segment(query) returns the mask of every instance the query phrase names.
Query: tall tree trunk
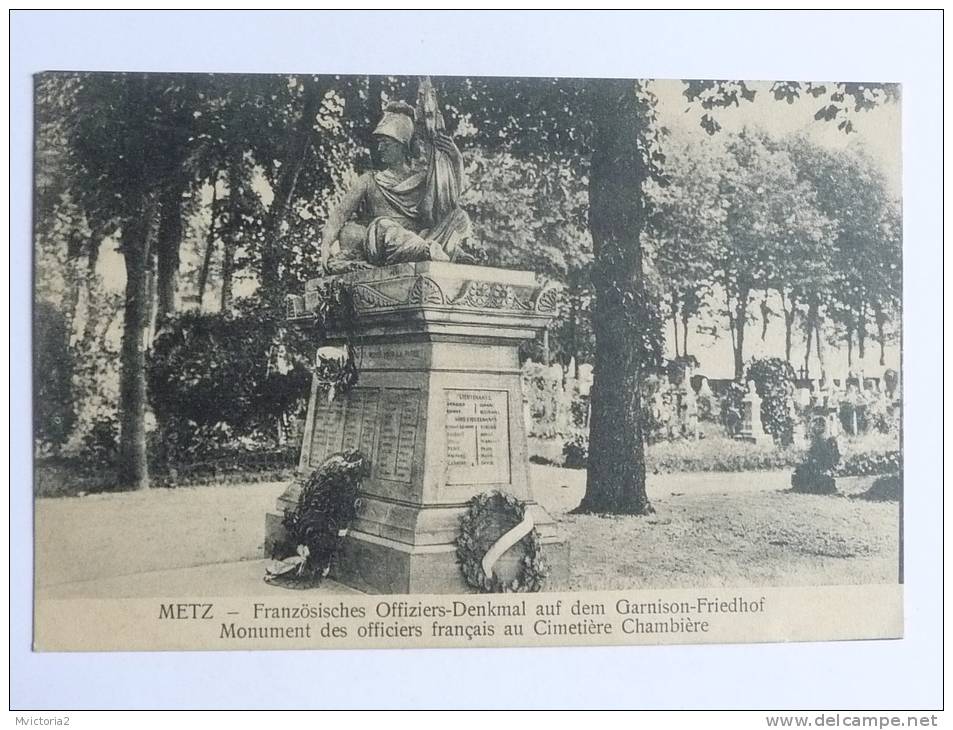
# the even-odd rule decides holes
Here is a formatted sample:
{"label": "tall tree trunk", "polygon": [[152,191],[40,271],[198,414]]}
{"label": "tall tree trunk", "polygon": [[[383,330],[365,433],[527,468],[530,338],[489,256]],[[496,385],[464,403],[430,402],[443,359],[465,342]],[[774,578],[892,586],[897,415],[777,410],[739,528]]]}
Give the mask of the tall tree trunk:
{"label": "tall tree trunk", "polygon": [[156,330],[160,329],[165,321],[174,314],[180,256],[180,248],[182,236],[182,195],[188,184],[188,179],[179,179],[167,186],[160,203],[160,217],[156,243],[157,265],[157,299]]}
{"label": "tall tree trunk", "polygon": [[[736,346],[734,350],[734,375],[735,379],[740,381],[744,375],[744,346],[745,324],[743,320],[736,317]],[[741,313],[742,318],[745,315]]]}
{"label": "tall tree trunk", "polygon": [[679,345],[678,312],[677,301],[674,297],[671,306],[671,319],[673,327],[673,338],[675,354],[676,359],[680,357]]}
{"label": "tall tree trunk", "polygon": [[[73,334],[78,313],[81,292],[84,278],[83,274],[84,270],[80,256],[67,258],[64,274],[65,286],[63,309],[65,316],[65,344],[68,348],[73,338]],[[88,320],[88,306],[86,316]]]}
{"label": "tall tree trunk", "polygon": [[857,331],[858,355],[862,365],[865,359],[867,324],[867,308],[865,303],[862,302],[858,320]]}
{"label": "tall tree trunk", "polygon": [[793,322],[788,320],[788,315],[785,313],[785,358],[786,362],[791,363],[792,349],[792,338]]}
{"label": "tall tree trunk", "polygon": [[845,338],[847,346],[848,362],[848,366],[850,369],[853,365],[853,334],[852,329],[848,327],[845,334]]}
{"label": "tall tree trunk", "polygon": [[[156,257],[153,250],[151,252],[150,259],[147,265],[147,294],[148,310],[146,330],[144,339],[146,350],[150,348],[155,336],[157,320],[157,296]],[[150,249],[155,248],[150,245]]]}
{"label": "tall tree trunk", "polygon": [[820,310],[820,303],[815,301],[813,305],[813,319],[815,347],[820,369],[820,380],[827,381],[826,349],[823,339],[823,322]]}
{"label": "tall tree trunk", "polygon": [[886,339],[885,329],[887,320],[885,310],[878,304],[875,308],[875,320],[877,328],[879,348],[879,366],[885,366],[885,337]]}
{"label": "tall tree trunk", "polygon": [[580,372],[579,353],[577,327],[577,298],[571,289],[569,297],[569,321],[568,328],[569,350],[570,354],[573,359],[573,378],[578,381]]}
{"label": "tall tree trunk", "polygon": [[820,380],[827,381],[826,348],[822,338],[822,326],[819,319],[815,329],[815,347],[820,369]]}
{"label": "tall tree trunk", "polygon": [[122,232],[122,244],[126,273],[124,320],[121,350],[120,400],[119,407],[120,423],[119,486],[128,489],[144,489],[149,487],[148,460],[146,442],[145,419],[147,403],[145,368],[145,338],[151,312],[148,282],[151,256],[149,243],[154,205],[142,205],[143,217],[129,223]]}
{"label": "tall tree trunk", "polygon": [[[644,220],[642,184],[646,171],[639,146],[646,123],[638,111],[634,82],[624,80],[592,81],[594,135],[589,187],[590,223],[595,259],[593,268],[595,353],[594,380],[591,393],[590,442],[585,495],[577,511],[641,515],[654,512],[646,494],[643,428],[641,420],[641,385],[645,354],[642,344],[643,333],[632,325],[633,302],[649,303],[643,273],[640,236]],[[642,323],[645,328],[660,328],[658,316]]]}
{"label": "tall tree trunk", "polygon": [[779,291],[784,318],[785,328],[785,360],[791,364],[793,331],[796,314],[796,302],[792,294],[789,306],[784,291]]}
{"label": "tall tree trunk", "polygon": [[224,313],[230,311],[232,299],[232,287],[235,251],[237,247],[241,228],[241,212],[242,206],[239,192],[242,186],[242,161],[241,152],[237,151],[230,163],[228,173],[228,185],[229,191],[227,228],[221,235],[223,253],[221,277],[220,310]]}
{"label": "tall tree trunk", "polygon": [[91,330],[95,330],[92,321],[92,303],[97,284],[96,268],[98,261],[99,247],[101,243],[98,235],[94,231],[89,242],[84,280],[86,295],[86,311],[77,341],[83,346],[89,341]]}
{"label": "tall tree trunk", "polygon": [[738,292],[734,305],[734,315],[729,309],[729,316],[733,321],[732,325],[734,352],[734,376],[736,380],[741,380],[744,375],[744,339],[745,335],[748,297],[751,291],[746,287],[741,287]]}
{"label": "tall tree trunk", "polygon": [[217,175],[213,180],[213,191],[210,209],[211,209],[211,218],[205,241],[206,244],[202,263],[198,277],[198,297],[199,309],[202,310],[204,297],[207,285],[211,264],[212,255],[214,251],[214,243],[217,231],[216,220],[217,190]]}
{"label": "tall tree trunk", "polygon": [[731,293],[731,288],[727,280],[724,283],[724,287],[726,303],[726,309],[728,320],[732,351],[734,352],[737,347],[737,337],[735,317],[733,313],[734,309]]}
{"label": "tall tree trunk", "polygon": [[687,358],[689,354],[688,349],[688,336],[690,316],[688,309],[684,304],[681,311],[682,329],[682,355]]}
{"label": "tall tree trunk", "polygon": [[323,87],[311,76],[303,76],[302,81],[304,88],[301,112],[297,122],[292,130],[287,152],[274,189],[274,197],[266,216],[263,235],[260,285],[266,301],[277,307],[283,299],[285,292],[279,290],[279,266],[282,247],[279,239],[281,226],[290,208],[300,173],[306,161],[311,142],[316,115],[319,109],[324,91]]}
{"label": "tall tree trunk", "polygon": [[220,297],[220,311],[226,313],[231,309],[232,299],[232,289],[234,262],[234,240],[223,237],[222,279]]}
{"label": "tall tree trunk", "polygon": [[812,314],[812,309],[809,307],[805,329],[805,352],[804,359],[805,379],[810,377],[809,363],[812,344],[812,337],[814,329]]}

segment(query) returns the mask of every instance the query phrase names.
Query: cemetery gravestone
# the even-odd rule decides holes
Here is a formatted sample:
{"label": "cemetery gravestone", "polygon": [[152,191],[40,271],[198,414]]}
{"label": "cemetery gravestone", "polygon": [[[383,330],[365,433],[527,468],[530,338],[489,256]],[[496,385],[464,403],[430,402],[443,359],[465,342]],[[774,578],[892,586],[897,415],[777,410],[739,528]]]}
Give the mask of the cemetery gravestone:
{"label": "cemetery gravestone", "polygon": [[741,429],[735,438],[741,440],[760,443],[768,439],[768,435],[764,431],[761,419],[761,398],[757,393],[754,381],[748,381],[748,390],[743,399]]}
{"label": "cemetery gravestone", "polygon": [[707,377],[701,376],[699,381],[699,385],[696,398],[698,417],[703,420],[710,421],[716,419],[718,401],[711,388]]}

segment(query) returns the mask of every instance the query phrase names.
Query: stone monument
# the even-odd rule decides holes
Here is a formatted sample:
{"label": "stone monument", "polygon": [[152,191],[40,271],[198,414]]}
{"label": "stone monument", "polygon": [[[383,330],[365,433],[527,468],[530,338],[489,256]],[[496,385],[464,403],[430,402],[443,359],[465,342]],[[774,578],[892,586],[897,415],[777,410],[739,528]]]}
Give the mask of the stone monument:
{"label": "stone monument", "polygon": [[[552,519],[534,500],[530,482],[518,345],[546,327],[556,310],[556,292],[532,273],[473,266],[465,248],[471,229],[469,217],[457,204],[464,184],[462,156],[445,129],[431,82],[422,78],[415,108],[402,102],[389,102],[374,131],[380,170],[364,174],[329,213],[320,244],[322,267],[349,290],[357,315],[348,332],[329,332],[324,346],[351,346],[358,383],[334,399],[322,392],[315,374],[296,479],[266,518],[266,554],[283,538],[282,515],[296,504],[302,481],[332,453],[356,449],[371,461],[371,476],[363,482],[361,509],[348,534],[332,575],[345,584],[376,593],[448,593],[468,590],[456,558],[456,542],[469,499],[495,489],[522,500],[540,536],[551,580],[561,581],[568,572],[568,546],[558,536]],[[313,321],[326,278],[309,281],[303,294],[289,296],[289,318]]]}
{"label": "stone monument", "polygon": [[735,439],[757,443],[761,443],[769,438],[763,428],[761,418],[761,398],[757,393],[755,381],[748,381],[748,390],[742,401],[742,421],[740,430]]}
{"label": "stone monument", "polygon": [[[518,350],[519,342],[533,337],[555,314],[556,293],[531,273],[441,262],[416,262],[370,269],[339,276],[351,289],[358,313],[356,330],[348,334],[360,375],[356,387],[331,401],[316,385],[312,388],[297,477],[266,518],[266,552],[282,535],[282,513],[295,505],[301,481],[331,453],[358,448],[371,460],[372,474],[363,484],[363,508],[348,534],[332,577],[346,584],[376,593],[443,593],[468,591],[454,553],[460,518],[470,497],[488,490],[506,491],[526,502],[542,540],[544,558],[553,581],[567,576],[569,547],[557,534],[552,518],[534,500],[529,475]],[[288,300],[292,318],[309,319],[318,299],[321,279],[308,283],[304,295]],[[327,344],[343,344],[346,333],[332,333]]]}

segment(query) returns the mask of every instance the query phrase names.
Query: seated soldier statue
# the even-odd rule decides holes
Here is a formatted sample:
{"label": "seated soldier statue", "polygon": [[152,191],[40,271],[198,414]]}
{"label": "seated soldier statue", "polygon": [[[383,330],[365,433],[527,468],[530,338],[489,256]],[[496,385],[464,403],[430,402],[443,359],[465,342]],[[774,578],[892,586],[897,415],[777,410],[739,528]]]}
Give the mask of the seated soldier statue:
{"label": "seated soldier statue", "polygon": [[[428,83],[422,87],[417,110],[404,102],[387,103],[382,119],[374,131],[381,170],[364,174],[329,214],[321,238],[321,263],[327,273],[337,273],[364,266],[383,266],[400,263],[426,261],[448,261],[471,263],[473,259],[461,248],[471,232],[469,216],[456,204],[464,181],[462,154],[443,129],[443,120],[436,108],[432,88]],[[335,241],[339,250],[332,256]]]}

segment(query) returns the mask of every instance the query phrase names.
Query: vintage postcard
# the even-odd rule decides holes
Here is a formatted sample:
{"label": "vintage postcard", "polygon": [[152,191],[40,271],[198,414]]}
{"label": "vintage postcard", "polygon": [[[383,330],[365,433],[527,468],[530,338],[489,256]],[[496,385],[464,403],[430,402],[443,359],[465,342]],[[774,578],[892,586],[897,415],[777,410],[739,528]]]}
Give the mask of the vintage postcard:
{"label": "vintage postcard", "polygon": [[34,316],[35,554],[34,648],[39,651],[469,647],[797,641],[902,637],[902,279],[900,86],[847,80],[745,81],[275,74],[49,73],[35,76]]}

